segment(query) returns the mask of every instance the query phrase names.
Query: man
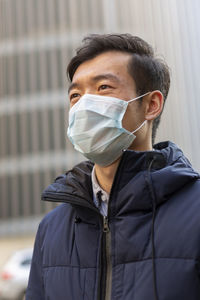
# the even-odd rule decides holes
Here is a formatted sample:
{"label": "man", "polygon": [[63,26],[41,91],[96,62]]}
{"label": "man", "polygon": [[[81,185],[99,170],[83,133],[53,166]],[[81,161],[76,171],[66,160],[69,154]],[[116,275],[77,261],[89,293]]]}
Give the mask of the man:
{"label": "man", "polygon": [[108,35],[91,35],[85,39],[83,44],[69,64],[67,71],[70,79],[69,96],[70,103],[68,136],[76,149],[85,155],[89,160],[78,165],[60,177],[43,192],[42,200],[64,202],[47,215],[40,224],[36,239],[26,300],[82,300],[119,300],[200,300],[200,267],[199,263],[200,251],[200,189],[199,174],[194,171],[180,149],[173,143],[165,142],[152,146],[157,128],[170,85],[170,78],[168,68],[164,62],[156,58],[150,45],[140,38],[125,34],[112,34]]}

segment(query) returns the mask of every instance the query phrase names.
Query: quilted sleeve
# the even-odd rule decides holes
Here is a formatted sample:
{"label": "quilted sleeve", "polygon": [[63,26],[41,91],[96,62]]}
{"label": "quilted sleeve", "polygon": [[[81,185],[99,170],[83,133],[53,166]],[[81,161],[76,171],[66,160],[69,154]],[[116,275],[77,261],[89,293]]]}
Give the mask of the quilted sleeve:
{"label": "quilted sleeve", "polygon": [[40,242],[40,226],[39,226],[36,237],[35,242],[30,272],[28,285],[26,293],[26,300],[45,300],[44,288],[43,279],[42,257]]}

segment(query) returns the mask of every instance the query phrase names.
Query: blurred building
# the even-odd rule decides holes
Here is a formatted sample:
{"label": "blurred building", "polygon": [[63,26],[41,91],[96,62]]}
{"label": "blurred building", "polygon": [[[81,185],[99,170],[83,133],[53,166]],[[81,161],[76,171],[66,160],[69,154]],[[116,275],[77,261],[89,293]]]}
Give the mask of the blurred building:
{"label": "blurred building", "polygon": [[83,36],[90,33],[127,32],[141,36],[154,46],[158,54],[162,54],[171,68],[172,76],[172,85],[159,131],[157,140],[169,139],[179,144],[200,171],[200,164],[199,150],[200,146],[199,132],[200,128],[200,104],[198,100],[200,89],[198,81],[200,65],[199,57],[200,43],[200,20],[198,14],[200,10],[200,2],[196,0],[169,0],[165,1],[157,0],[70,0],[0,0],[0,220],[0,235],[4,235],[10,232],[27,232],[31,231],[44,213],[53,208],[52,204],[43,203],[40,199],[40,195],[43,189],[54,180],[56,176],[70,168],[83,158],[74,151],[66,137],[67,125],[67,107],[68,109],[66,66]]}

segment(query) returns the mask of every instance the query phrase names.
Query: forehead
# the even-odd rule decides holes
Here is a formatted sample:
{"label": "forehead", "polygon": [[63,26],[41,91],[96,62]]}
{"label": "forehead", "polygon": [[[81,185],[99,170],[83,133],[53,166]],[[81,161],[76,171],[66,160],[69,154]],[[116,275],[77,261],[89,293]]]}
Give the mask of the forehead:
{"label": "forehead", "polygon": [[132,79],[132,78],[129,73],[127,68],[129,60],[130,60],[131,54],[118,51],[109,51],[98,55],[95,57],[82,63],[77,69],[74,74],[72,82],[75,82],[80,80],[83,79],[99,75],[99,74],[110,73],[119,77],[125,80],[127,80],[128,77]]}

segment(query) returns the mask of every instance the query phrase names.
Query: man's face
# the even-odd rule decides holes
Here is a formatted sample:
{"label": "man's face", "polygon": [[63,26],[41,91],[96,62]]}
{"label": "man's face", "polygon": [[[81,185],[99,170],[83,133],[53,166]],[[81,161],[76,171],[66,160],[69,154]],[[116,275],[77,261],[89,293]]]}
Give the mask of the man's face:
{"label": "man's face", "polygon": [[[135,83],[133,79],[129,73],[127,67],[131,56],[130,54],[117,51],[109,51],[99,55],[94,58],[87,61],[81,64],[77,69],[74,75],[69,91],[70,107],[71,107],[85,94],[93,94],[105,96],[115,97],[127,101],[136,97],[137,97],[135,89]],[[130,131],[133,131],[141,125],[144,120],[144,115],[142,107],[139,103],[140,100],[134,101],[129,104],[122,123],[123,127]],[[135,135],[139,134],[139,132]]]}

